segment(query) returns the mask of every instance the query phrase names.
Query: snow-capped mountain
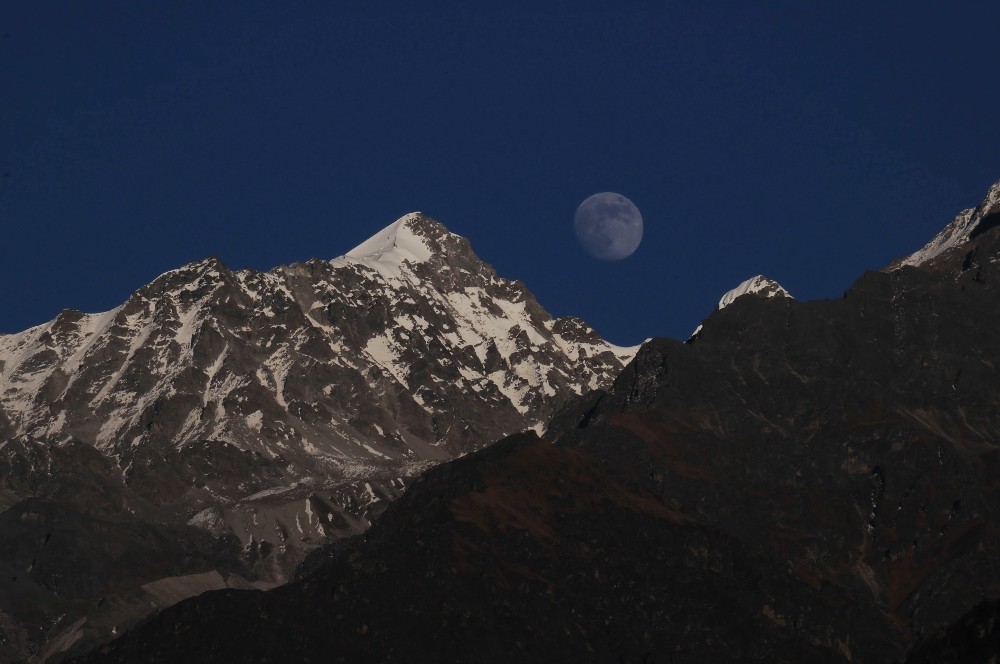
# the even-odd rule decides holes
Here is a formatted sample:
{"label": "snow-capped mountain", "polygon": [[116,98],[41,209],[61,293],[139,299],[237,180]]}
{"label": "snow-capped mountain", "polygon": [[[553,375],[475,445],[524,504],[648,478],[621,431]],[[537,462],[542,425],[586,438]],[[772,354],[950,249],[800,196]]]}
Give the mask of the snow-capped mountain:
{"label": "snow-capped mountain", "polygon": [[743,295],[754,294],[764,297],[791,297],[787,290],[775,281],[768,278],[762,275],[757,275],[743,282],[723,295],[718,304],[718,309],[721,310]]}
{"label": "snow-capped mountain", "polygon": [[[366,504],[399,491],[406,476],[520,430],[540,427],[567,398],[608,384],[637,349],[613,347],[577,318],[552,319],[521,283],[504,279],[475,255],[468,242],[419,212],[405,216],[340,258],[279,267],[269,272],[234,271],[212,258],[164,274],[112,311],[93,315],[65,310],[52,322],[0,339],[0,442],[20,435],[58,445],[77,440],[95,447],[119,465],[128,484],[162,504],[173,504],[199,525],[235,531],[244,542],[307,539],[364,529]],[[316,491],[349,481],[356,487],[355,506],[309,504]],[[293,512],[279,510],[263,523],[257,514],[264,506],[294,502]],[[225,470],[220,459],[247,456],[251,467]],[[177,461],[195,455],[198,465]],[[338,513],[320,518],[314,511]]]}
{"label": "snow-capped mountain", "polygon": [[963,210],[922,248],[910,255],[893,262],[888,269],[897,269],[904,266],[919,266],[928,263],[949,250],[965,246],[969,241],[989,228],[1000,223],[1000,181],[990,187],[982,203],[976,207]]}
{"label": "snow-capped mountain", "polygon": [[696,343],[657,338],[645,344],[609,387],[568,403],[540,440],[528,432],[429,471],[389,508],[369,532],[319,556],[297,582],[272,592],[207,593],[163,613],[83,660],[87,664],[182,660],[197,652],[207,661],[541,661],[831,662],[981,662],[997,660],[1000,609],[1000,366],[1000,226],[987,213],[964,246],[915,267],[864,273],[842,297],[806,302],[760,295],[776,288],[748,283],[725,307],[712,313]]}
{"label": "snow-capped mountain", "polygon": [[[552,320],[520,283],[503,279],[474,255],[466,242],[420,214],[409,214],[340,258],[278,268],[270,272],[232,271],[213,258],[164,274],[113,311],[94,315],[64,310],[54,321],[19,334],[0,337],[0,398],[9,434],[25,434],[58,442],[77,438],[125,460],[129,450],[164,440],[178,446],[200,439],[223,439],[272,456],[292,448],[329,461],[390,459],[437,460],[544,421],[556,401],[604,384],[636,350],[610,346],[578,319]],[[460,402],[491,407],[490,417],[479,422]]]}
{"label": "snow-capped mountain", "polygon": [[[733,303],[738,298],[750,294],[765,298],[780,297],[793,299],[791,295],[777,282],[762,275],[756,275],[728,291],[720,298],[716,311],[721,310]],[[691,334],[687,341],[690,342],[697,338],[703,329],[703,324],[699,324]]]}

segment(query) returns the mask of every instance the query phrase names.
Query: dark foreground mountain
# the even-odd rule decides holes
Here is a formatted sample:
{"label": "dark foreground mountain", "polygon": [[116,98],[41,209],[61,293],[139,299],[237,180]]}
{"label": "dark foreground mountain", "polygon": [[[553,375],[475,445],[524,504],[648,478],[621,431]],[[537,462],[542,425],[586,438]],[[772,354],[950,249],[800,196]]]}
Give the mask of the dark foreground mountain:
{"label": "dark foreground mountain", "polygon": [[313,555],[295,583],[268,592],[225,590],[182,602],[88,657],[86,662],[377,661],[851,662],[982,661],[996,654],[996,602],[1000,595],[1000,307],[1000,185],[981,207],[970,212],[962,236],[931,256],[863,275],[838,301],[810,302],[745,293],[713,314],[690,344],[661,339],[647,343],[609,389],[579,399],[557,415],[543,438],[521,434],[424,474],[364,535]]}
{"label": "dark foreground mountain", "polygon": [[214,258],[166,273],[108,313],[62,312],[54,321],[15,335],[0,336],[0,660],[54,661],[64,652],[81,652],[131,625],[147,613],[208,589],[275,586],[313,549],[327,542],[361,532],[423,470],[516,432],[541,428],[569,398],[610,383],[636,349],[611,346],[578,318],[552,319],[521,283],[504,279],[476,256],[468,242],[422,214],[409,214],[338,259],[280,267],[266,273],[231,270]]}

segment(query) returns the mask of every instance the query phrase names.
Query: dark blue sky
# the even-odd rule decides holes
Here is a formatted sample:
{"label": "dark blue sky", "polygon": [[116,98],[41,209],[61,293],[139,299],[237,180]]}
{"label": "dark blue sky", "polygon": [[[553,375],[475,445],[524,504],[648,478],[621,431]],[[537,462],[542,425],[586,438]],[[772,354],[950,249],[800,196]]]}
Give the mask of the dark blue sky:
{"label": "dark blue sky", "polygon": [[[0,12],[0,224],[2,230],[0,332],[13,332],[50,319],[62,308],[109,310],[161,272],[213,254],[232,267],[263,269],[312,257],[334,258],[410,210],[423,210],[465,237],[502,275],[523,280],[553,314],[580,314],[612,341],[626,345],[656,335],[684,337],[713,307],[721,293],[758,272],[777,279],[799,299],[838,297],[863,272],[919,247],[964,207],[975,205],[1000,174],[1000,134],[996,3],[728,2],[572,2],[438,3],[423,11],[383,2],[6,2]],[[631,259],[611,264],[590,259],[573,238],[573,212],[582,199],[598,191],[618,191],[633,200],[645,217],[645,240]]]}

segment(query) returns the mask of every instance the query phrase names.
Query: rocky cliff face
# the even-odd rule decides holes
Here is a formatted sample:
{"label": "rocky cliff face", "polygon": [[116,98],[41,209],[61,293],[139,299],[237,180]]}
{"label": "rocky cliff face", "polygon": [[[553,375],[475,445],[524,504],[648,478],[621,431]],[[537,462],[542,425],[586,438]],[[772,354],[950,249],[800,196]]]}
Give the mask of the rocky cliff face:
{"label": "rocky cliff face", "polygon": [[[88,662],[177,661],[196,651],[207,661],[672,661],[842,662],[979,661],[997,655],[994,623],[1000,580],[1000,380],[995,358],[1000,354],[1000,230],[985,213],[964,240],[929,260],[863,275],[840,300],[813,302],[746,294],[711,315],[699,336],[686,344],[664,339],[647,342],[610,388],[572,402],[553,419],[544,439],[522,434],[428,472],[361,538],[326,552],[299,580],[272,593],[214,592],[182,603],[89,657]],[[226,636],[253,624],[247,640]]]}
{"label": "rocky cliff face", "polygon": [[[45,499],[45,510],[71,509],[90,520],[111,515],[124,529],[153,522],[182,530],[192,541],[207,537],[235,550],[220,569],[208,558],[184,566],[165,553],[157,564],[137,565],[139,577],[112,586],[152,582],[162,576],[219,572],[218,588],[230,573],[269,583],[283,580],[308,551],[329,540],[361,532],[419,472],[516,432],[541,427],[570,397],[608,385],[637,349],[614,347],[578,318],[552,319],[521,283],[504,279],[475,255],[467,241],[420,213],[405,216],[342,257],[277,268],[269,272],[233,271],[213,258],[166,273],[108,313],[62,312],[53,322],[0,338],[0,459],[15,470],[0,477],[0,507],[15,511],[24,500]],[[31,561],[43,555],[28,544],[5,560],[41,588],[31,590],[60,600],[75,571],[62,570],[58,584]],[[34,617],[29,636],[17,636],[23,654],[58,632],[55,610]],[[125,543],[119,552],[104,551],[109,560],[136,552]],[[40,527],[34,537],[51,542],[50,530]],[[71,536],[86,541],[86,526]],[[89,560],[86,546],[76,556]]]}
{"label": "rocky cliff face", "polygon": [[416,214],[405,217],[342,258],[281,267],[267,273],[231,271],[214,258],[164,274],[112,312],[91,315],[66,310],[51,323],[0,339],[0,400],[6,432],[57,442],[76,440],[91,444],[128,466],[139,450],[167,446],[177,448],[198,440],[226,440],[274,459],[281,455],[331,461],[435,461],[471,450],[502,435],[542,424],[566,396],[605,385],[636,350],[611,347],[579,319],[552,320],[522,284],[501,278],[472,252],[468,242],[426,217]]}

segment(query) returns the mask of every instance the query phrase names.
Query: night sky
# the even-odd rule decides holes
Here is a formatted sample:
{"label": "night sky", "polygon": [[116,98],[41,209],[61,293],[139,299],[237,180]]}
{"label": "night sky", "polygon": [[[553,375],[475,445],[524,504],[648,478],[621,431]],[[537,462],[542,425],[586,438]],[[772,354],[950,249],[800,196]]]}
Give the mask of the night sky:
{"label": "night sky", "polygon": [[[6,2],[0,12],[0,283],[0,332],[13,332],[47,321],[65,307],[91,312],[111,309],[162,272],[214,254],[236,268],[269,269],[279,264],[341,255],[406,212],[420,209],[471,240],[478,254],[505,276],[523,280],[553,315],[579,314],[615,344],[633,344],[653,335],[686,338],[726,290],[758,272],[774,278],[799,299],[837,298],[864,272],[920,247],[961,209],[977,204],[1000,173],[999,4],[822,2],[582,2],[426,3],[432,10],[380,2],[129,2]],[[645,219],[644,241],[632,257],[619,262],[601,263],[582,251],[573,234],[573,213],[582,200],[601,190],[618,192],[633,200]]]}

